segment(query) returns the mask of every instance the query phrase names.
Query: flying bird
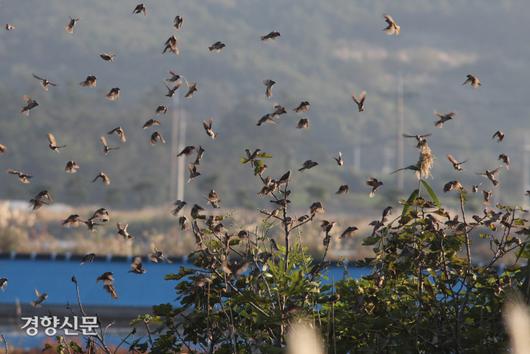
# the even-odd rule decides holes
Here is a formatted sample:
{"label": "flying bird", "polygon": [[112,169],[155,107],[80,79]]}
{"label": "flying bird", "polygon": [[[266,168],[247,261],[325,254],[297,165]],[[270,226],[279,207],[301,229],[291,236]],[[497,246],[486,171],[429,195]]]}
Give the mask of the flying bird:
{"label": "flying bird", "polygon": [[35,290],[35,294],[37,298],[33,301],[31,303],[32,306],[36,308],[41,306],[42,303],[48,298],[48,294],[46,293],[40,293],[36,288]]}
{"label": "flying bird", "polygon": [[212,52],[219,52],[227,46],[223,43],[219,41],[217,41],[208,47],[209,51]]}
{"label": "flying bird", "polygon": [[80,82],[80,86],[85,87],[96,87],[97,81],[97,80],[96,76],[92,75],[88,75],[84,81]]}
{"label": "flying bird", "polygon": [[452,165],[455,170],[459,171],[463,171],[463,169],[462,165],[468,161],[466,160],[465,160],[461,162],[457,160],[450,154],[449,155],[448,153],[447,158]]}
{"label": "flying bird", "polygon": [[508,155],[503,153],[502,153],[498,155],[498,160],[502,161],[504,165],[505,165],[507,170],[510,168],[510,159]]}
{"label": "flying bird", "polygon": [[135,257],[132,262],[130,268],[129,272],[132,273],[139,274],[143,274],[147,272],[143,266],[141,257]]}
{"label": "flying bird", "polygon": [[372,188],[369,194],[369,197],[372,198],[374,197],[375,193],[379,187],[380,188],[383,184],[383,182],[373,177],[369,177],[369,178],[366,182],[367,185]]}
{"label": "flying bird", "polygon": [[105,136],[101,136],[100,139],[100,143],[101,143],[103,147],[103,151],[106,157],[112,150],[117,150],[120,148],[118,147],[110,147]]}
{"label": "flying bird", "polygon": [[214,208],[218,208],[220,207],[219,205],[221,201],[221,200],[218,194],[215,190],[212,189],[209,193],[207,199],[208,203]]}
{"label": "flying bird", "polygon": [[179,83],[176,84],[172,87],[174,88],[169,87],[166,83],[165,86],[167,88],[167,92],[165,96],[170,98],[174,96],[177,90],[179,89],[180,85]]}
{"label": "flying bird", "polygon": [[7,151],[7,147],[5,145],[1,144],[0,145],[0,153],[3,154]]}
{"label": "flying bird", "polygon": [[20,111],[23,115],[28,116],[29,116],[30,110],[34,109],[35,107],[39,106],[38,102],[34,100],[30,97],[26,95],[22,97],[24,98],[23,99],[26,103],[26,105],[22,107],[21,111]]}
{"label": "flying bird", "polygon": [[116,55],[111,53],[107,53],[105,52],[100,54],[100,58],[107,62],[113,62],[116,57]]}
{"label": "flying bird", "polygon": [[110,179],[107,174],[106,174],[103,172],[99,172],[92,181],[92,183],[96,182],[98,179],[102,179],[101,180],[104,185],[109,185],[110,183]]}
{"label": "flying bird", "polygon": [[157,106],[157,107],[155,111],[156,114],[166,114],[168,110],[167,106],[161,105]]}
{"label": "flying bird", "polygon": [[143,3],[139,3],[134,9],[132,13],[134,14],[138,14],[143,13],[145,17],[146,13],[146,8]]}
{"label": "flying bird", "polygon": [[298,121],[297,125],[297,129],[305,129],[309,128],[309,120],[306,118],[302,118]]}
{"label": "flying bird", "polygon": [[96,254],[94,253],[88,253],[81,258],[80,265],[82,265],[86,263],[92,263],[94,260],[96,256]]}
{"label": "flying bird", "polygon": [[384,17],[386,24],[387,22],[387,27],[386,27],[382,30],[388,35],[396,35],[396,36],[400,34],[400,27],[396,22],[390,15],[386,14],[385,13]]}
{"label": "flying bird", "polygon": [[67,227],[77,227],[83,222],[81,219],[80,215],[76,214],[72,214],[62,221],[62,226]]}
{"label": "flying bird", "polygon": [[496,178],[496,174],[499,172],[500,168],[500,167],[495,168],[497,169],[491,170],[487,170],[486,168],[485,172],[479,173],[477,174],[479,175],[487,177],[491,182],[494,186],[497,186],[499,183],[497,179]]}
{"label": "flying bird", "polygon": [[34,74],[31,75],[36,79],[40,81],[41,85],[45,91],[47,91],[49,90],[49,86],[57,86],[57,84],[48,80],[49,79],[43,78]]}
{"label": "flying bird", "polygon": [[176,73],[170,70],[169,73],[172,76],[169,78],[165,80],[168,82],[180,82],[183,77],[182,76],[182,75]]}
{"label": "flying bird", "polygon": [[365,111],[365,107],[366,91],[362,91],[358,97],[357,98],[353,92],[352,94],[352,98],[358,108],[358,111],[361,112]]}
{"label": "flying bird", "polygon": [[353,236],[354,232],[358,230],[359,229],[355,226],[349,226],[344,230],[340,236],[341,239],[345,238],[349,237],[348,238]]}
{"label": "flying bird", "polygon": [[256,125],[259,126],[264,125],[262,124],[266,123],[276,124],[276,122],[273,118],[273,115],[270,113],[266,113],[268,114],[263,115],[258,121]]}
{"label": "flying bird", "polygon": [[270,98],[272,95],[272,86],[277,83],[275,81],[270,79],[267,79],[263,81],[263,83],[266,87],[266,91],[265,93],[267,98]]}
{"label": "flying bird", "polygon": [[96,280],[96,283],[100,281],[102,281],[104,285],[103,286],[104,290],[105,290],[110,294],[113,299],[117,299],[118,297],[117,293],[114,286],[114,277],[112,272],[105,272],[99,276]]}
{"label": "flying bird", "polygon": [[438,119],[434,124],[435,124],[435,127],[442,128],[445,122],[446,122],[454,118],[456,114],[453,112],[451,112],[444,114],[436,112],[434,112],[434,115],[439,118]]}
{"label": "flying bird", "polygon": [[321,214],[325,212],[325,210],[321,202],[319,201],[312,203],[310,207],[310,214],[312,215]]}
{"label": "flying bird", "polygon": [[178,201],[174,202],[174,207],[172,211],[171,212],[172,215],[177,216],[178,214],[184,207],[187,203],[186,202],[181,200],[176,200]]}
{"label": "flying bird", "polygon": [[503,141],[505,136],[504,132],[499,130],[492,135],[492,139],[494,139],[496,138],[499,143]]}
{"label": "flying bird", "polygon": [[15,25],[10,24],[6,24],[5,26],[5,30],[8,31],[14,30],[16,28]]}
{"label": "flying bird", "polygon": [[31,179],[33,176],[22,171],[17,170],[13,169],[8,169],[7,172],[8,174],[15,175],[18,177],[19,182],[23,184],[27,184],[31,183]]}
{"label": "flying bird", "polygon": [[119,126],[106,133],[109,135],[116,134],[119,138],[122,143],[125,143],[127,139],[126,140],[126,135],[124,129],[120,126]]}
{"label": "flying bird", "polygon": [[181,16],[177,15],[174,19],[174,28],[178,30],[182,28],[183,22],[183,18]]}
{"label": "flying bird", "polygon": [[4,292],[7,287],[8,283],[8,279],[4,277],[0,278],[0,289]]}
{"label": "flying bird", "polygon": [[203,126],[206,133],[211,139],[215,139],[217,137],[217,133],[214,132],[212,128],[213,124],[213,122],[212,118],[211,118],[206,121],[203,121]]}
{"label": "flying bird", "polygon": [[191,182],[194,178],[198,177],[202,174],[197,170],[197,165],[193,163],[189,164],[188,165],[188,169],[189,175],[187,183]]}
{"label": "flying bird", "polygon": [[64,148],[67,146],[65,145],[58,145],[57,143],[57,139],[55,139],[55,137],[52,133],[48,133],[48,146],[51,150],[55,152],[59,152],[59,150]]}
{"label": "flying bird", "polygon": [[116,87],[114,88],[113,88],[106,94],[106,98],[111,101],[115,101],[119,99],[120,95],[120,88]]}
{"label": "flying bird", "polygon": [[164,54],[169,51],[170,52],[176,54],[174,55],[179,55],[180,52],[177,43],[177,38],[173,35],[169,37],[164,44],[165,46],[162,53]]}
{"label": "flying bird", "polygon": [[461,191],[465,190],[464,189],[464,188],[460,182],[456,180],[455,180],[447,182],[444,186],[443,189],[444,192],[448,192],[452,190]]}
{"label": "flying bird", "polygon": [[160,143],[165,144],[166,142],[162,135],[158,131],[154,131],[156,132],[153,132],[150,138],[150,144],[153,145],[154,145],[160,142]]}
{"label": "flying bird", "polygon": [[417,146],[415,147],[420,148],[427,143],[427,139],[426,138],[432,135],[431,133],[427,133],[427,134],[420,135],[416,135],[402,134],[403,137],[408,138],[415,138],[417,141]]}
{"label": "flying bird", "polygon": [[79,20],[79,18],[70,18],[70,19],[66,27],[65,26],[65,31],[68,33],[73,34],[74,30],[74,28],[76,24]]}
{"label": "flying bird", "polygon": [[192,163],[195,165],[200,165],[200,161],[201,161],[205,152],[205,149],[201,148],[203,147],[201,146],[200,145],[196,151],[196,158],[194,162]]}
{"label": "flying bird", "polygon": [[276,31],[271,31],[271,32],[265,35],[261,36],[261,40],[264,41],[273,40],[279,37],[280,37],[280,32]]}
{"label": "flying bird", "polygon": [[75,161],[71,160],[66,163],[65,170],[66,173],[72,174],[76,173],[79,169],[80,167]]}
{"label": "flying bird", "polygon": [[303,101],[293,110],[297,113],[305,113],[309,111],[310,109],[310,103],[307,101]]}
{"label": "flying bird", "polygon": [[341,185],[337,191],[336,194],[340,195],[343,194],[347,194],[349,191],[349,186],[346,184],[342,185]]}
{"label": "flying bird", "polygon": [[128,231],[128,224],[125,224],[117,223],[117,231],[119,235],[120,235],[126,240],[132,239],[133,237]]}
{"label": "flying bird", "polygon": [[338,166],[342,166],[344,165],[344,161],[342,155],[342,153],[340,152],[338,152],[338,156],[336,157],[334,157],[334,159],[336,162]]}
{"label": "flying bird", "polygon": [[474,75],[470,74],[468,74],[465,81],[462,85],[470,84],[472,88],[477,88],[482,85],[478,77]]}
{"label": "flying bird", "polygon": [[318,165],[318,163],[314,161],[310,160],[306,160],[303,164],[303,166],[299,169],[297,170],[300,171],[300,172],[305,170],[310,169]]}
{"label": "flying bird", "polygon": [[144,129],[150,128],[150,127],[154,126],[158,126],[160,125],[160,121],[156,119],[150,119],[144,123],[143,128]]}
{"label": "flying bird", "polygon": [[189,145],[191,146],[186,146],[181,152],[177,154],[177,157],[179,157],[183,155],[188,156],[196,150],[195,146],[193,146]]}
{"label": "flying bird", "polygon": [[30,204],[33,210],[37,210],[38,209],[44,205],[49,205],[53,202],[53,198],[52,198],[50,193],[46,190],[43,190],[36,194],[36,196],[31,199],[30,200]]}
{"label": "flying bird", "polygon": [[180,227],[182,231],[183,231],[187,230],[189,226],[189,222],[186,216],[180,216],[178,222]]}
{"label": "flying bird", "polygon": [[198,91],[197,83],[192,83],[188,85],[188,90],[186,94],[183,96],[186,98],[191,98],[194,94],[194,93]]}

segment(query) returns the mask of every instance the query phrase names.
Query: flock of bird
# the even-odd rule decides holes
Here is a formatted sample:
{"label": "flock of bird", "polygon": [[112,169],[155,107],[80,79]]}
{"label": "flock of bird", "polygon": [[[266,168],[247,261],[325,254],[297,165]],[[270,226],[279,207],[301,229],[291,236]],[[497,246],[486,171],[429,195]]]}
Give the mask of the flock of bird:
{"label": "flock of bird", "polygon": [[[78,227],[83,225],[92,231],[110,221],[110,212],[105,208],[98,208],[87,219],[78,214],[71,214],[61,222],[64,227]],[[199,89],[197,82],[190,82],[182,75],[170,70],[165,85],[167,89],[166,97],[172,98],[182,86],[186,86],[185,98],[190,99]],[[188,182],[200,176],[200,163],[205,151],[202,146],[188,145],[178,152],[176,158],[187,158],[195,156],[187,166],[189,173]],[[105,156],[120,149],[120,145],[111,145],[107,137],[115,136],[120,144],[125,144],[127,140],[126,131],[119,125],[100,137],[101,151]],[[191,220],[202,219],[216,232],[222,229],[221,218],[217,216],[207,216],[203,213],[205,209],[195,203],[190,211]],[[261,177],[268,167],[257,158],[261,152],[258,148],[253,152],[247,149],[244,163],[250,162],[255,168],[255,173]],[[275,189],[289,181],[290,171],[277,180],[262,177],[265,185],[259,195],[270,195]],[[119,298],[114,285],[114,275],[110,272],[106,272],[96,277],[96,282],[102,282],[104,290],[108,292],[112,298]],[[34,211],[55,201],[49,191],[42,190],[29,200]],[[277,118],[287,113],[287,109],[276,103],[273,111],[262,116],[257,123],[257,127],[267,123],[277,124]],[[182,200],[176,200],[171,213],[178,218],[180,229],[185,230],[191,226],[187,216],[179,214],[188,203]],[[147,131],[161,125],[160,117],[168,112],[166,105],[158,105],[154,111],[154,117],[146,121],[142,128]],[[163,44],[162,54],[171,53],[176,55],[180,52],[176,35],[172,35]],[[387,25],[383,30],[386,34],[396,36],[400,34],[401,28],[391,16],[383,15]],[[26,116],[39,107],[39,102],[28,96],[23,96],[24,104],[19,113]],[[21,184],[29,184],[34,176],[24,171],[9,168],[8,173],[17,177]],[[365,90],[358,95],[352,94],[352,99],[359,112],[365,112],[367,94]],[[52,132],[47,134],[50,150],[56,154],[68,146],[60,144]],[[435,126],[440,128],[457,115],[453,112],[443,114],[435,112],[436,119]],[[202,123],[206,135],[213,140],[219,136],[214,129],[214,121],[210,118]],[[299,219],[303,221],[325,211],[322,202],[314,202],[309,209],[311,216],[305,215]],[[384,183],[373,176],[365,182],[370,189],[369,195],[371,198]],[[135,238],[129,233],[127,224],[116,223],[116,233],[126,241]],[[146,273],[141,257],[135,257],[131,265],[130,272],[137,274]],[[216,190],[211,190],[206,199],[213,208],[220,208],[221,199]],[[154,246],[152,253],[147,256],[153,262],[169,262],[168,258]],[[38,80],[43,90],[48,91],[58,84],[34,73],[33,77]],[[265,88],[265,98],[270,99],[273,95],[273,86],[277,84],[273,79],[266,79],[262,81]],[[431,134],[422,135],[403,135],[408,138],[416,138],[419,150],[427,146],[427,139]],[[498,184],[496,177],[500,167],[480,173],[489,179],[495,188]],[[65,32],[73,36],[80,18],[70,18],[65,27]],[[161,132],[155,131],[151,133],[149,141],[152,145],[166,142]],[[97,84],[96,75],[89,75],[79,86],[86,88],[94,88]],[[108,186],[112,181],[105,172],[101,171],[92,179],[94,183],[99,181]],[[110,101],[117,101],[120,97],[120,87],[114,87],[109,90],[105,97]],[[78,173],[80,166],[74,161],[67,161],[64,169],[66,173],[73,174]],[[296,113],[307,113],[312,105],[307,101],[302,101],[292,110]],[[465,161],[459,161],[450,154],[447,158],[455,170],[462,171]],[[476,88],[482,86],[477,76],[469,74],[464,83]],[[260,37],[261,41],[271,41],[280,39],[280,32],[272,31]],[[318,166],[318,162],[307,159],[297,171],[303,172]],[[220,52],[227,46],[223,42],[217,41],[208,47],[209,52]],[[182,27],[185,20],[180,16],[175,16],[172,26],[177,33]],[[147,16],[148,10],[144,4],[138,4],[131,13]],[[38,306],[47,299],[47,294],[36,291],[36,299],[32,305]],[[100,58],[105,62],[114,62],[117,57],[114,53],[100,53]],[[452,181],[445,185],[444,190],[464,189],[458,181]],[[308,118],[299,118],[297,129],[307,129],[310,124]],[[327,235],[335,223],[325,220],[320,225]],[[351,225],[342,232],[341,237],[351,236],[358,228]],[[93,252],[82,257],[81,264],[90,263],[96,258]],[[281,201],[274,201],[279,207],[268,213],[269,217],[278,215],[280,207],[284,206]],[[338,187],[337,194],[349,193],[349,186],[345,184]],[[339,167],[345,166],[341,152],[334,159]],[[492,136],[500,142],[504,140],[504,132],[498,131]],[[508,169],[509,157],[502,153],[499,158]],[[0,289],[6,289],[7,278],[0,278]],[[5,31],[12,31],[16,28],[14,24],[5,24]],[[492,191],[484,190],[484,199],[488,201]],[[7,153],[8,147],[0,144],[0,153]],[[413,165],[403,169],[419,170],[420,166]],[[479,191],[479,185],[475,185],[473,191]]]}

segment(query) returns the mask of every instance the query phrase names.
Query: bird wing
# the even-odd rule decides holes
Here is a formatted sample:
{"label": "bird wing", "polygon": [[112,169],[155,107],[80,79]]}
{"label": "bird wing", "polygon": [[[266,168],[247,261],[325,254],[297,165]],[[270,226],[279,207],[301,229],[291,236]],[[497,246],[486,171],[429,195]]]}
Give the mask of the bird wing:
{"label": "bird wing", "polygon": [[47,135],[49,143],[51,144],[49,145],[55,145],[53,146],[57,145],[56,139],[52,133],[48,133]]}
{"label": "bird wing", "polygon": [[108,147],[108,144],[106,139],[105,136],[101,136],[100,139],[101,144],[105,147]]}

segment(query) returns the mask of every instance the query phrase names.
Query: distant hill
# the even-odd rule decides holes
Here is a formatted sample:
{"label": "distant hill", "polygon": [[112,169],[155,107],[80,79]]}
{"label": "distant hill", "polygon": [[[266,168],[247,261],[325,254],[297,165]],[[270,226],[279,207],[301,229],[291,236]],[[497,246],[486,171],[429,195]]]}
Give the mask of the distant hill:
{"label": "distant hill", "polygon": [[[206,147],[200,178],[187,185],[187,198],[201,203],[211,187],[219,191],[226,206],[257,207],[255,194],[259,187],[247,167],[238,163],[246,148],[260,148],[275,155],[268,169],[272,175],[300,167],[307,158],[318,161],[321,165],[300,175],[295,206],[302,208],[318,197],[335,209],[348,210],[367,205],[385,204],[385,196],[393,195],[396,177],[387,173],[396,167],[397,106],[397,78],[403,78],[406,133],[432,132],[431,144],[437,157],[434,172],[438,191],[446,178],[456,178],[444,156],[448,153],[469,161],[464,167],[475,172],[498,165],[497,156],[501,151],[512,156],[513,168],[502,176],[503,198],[519,201],[522,195],[522,140],[530,133],[528,106],[530,49],[526,44],[526,18],[530,5],[522,1],[446,1],[428,2],[416,0],[386,1],[315,0],[297,1],[220,0],[182,1],[159,0],[146,3],[148,16],[131,14],[136,2],[122,0],[20,1],[0,1],[0,23],[14,23],[16,30],[0,32],[0,143],[8,145],[9,153],[0,157],[0,169],[21,168],[35,175],[33,184],[25,187],[8,175],[2,177],[0,197],[28,199],[43,187],[50,188],[58,200],[71,204],[98,203],[129,208],[171,201],[176,196],[169,196],[169,166],[176,153],[170,149],[172,101],[165,97],[164,80],[171,69],[198,83],[199,91],[192,99],[182,101],[180,108],[186,113],[188,125],[187,143]],[[159,129],[169,144],[152,146],[147,143],[151,132],[141,128],[158,104],[171,106]],[[130,136],[126,144],[106,158],[101,154],[98,137],[120,124]],[[286,106],[290,111],[276,125],[256,126],[257,119],[271,111],[274,102]],[[370,174],[385,180],[382,196],[368,202],[364,179]],[[398,37],[385,36],[383,14],[389,12],[400,23],[403,33]],[[32,96],[41,104],[27,119],[19,114],[24,93]],[[441,129],[434,128],[433,111],[456,112],[456,118]],[[51,131],[68,147],[58,155],[47,149],[46,132]],[[351,92],[368,91],[365,113],[356,113],[351,97]],[[172,33],[178,38],[181,55],[162,54],[163,44]],[[219,138],[212,142],[202,130],[202,121],[212,116]],[[479,76],[484,84],[478,91],[461,85],[469,72]],[[60,85],[45,93],[31,74],[44,76]],[[90,181],[101,169],[109,174],[113,183],[106,188]],[[68,175],[62,171],[67,160],[75,160],[82,166],[78,174]],[[77,84],[91,73],[98,77],[96,89],[82,88]],[[415,163],[417,156],[413,141],[407,141],[405,164]],[[311,111],[302,116],[291,111],[303,99],[311,102]],[[122,88],[119,102],[108,102],[103,96],[112,87]],[[349,183],[354,195],[338,198],[334,193],[340,184]],[[271,100],[265,98],[263,80],[269,78],[276,81]],[[361,170],[353,169],[354,144],[361,145]],[[281,32],[279,40],[263,43],[259,37],[275,29]],[[489,137],[499,128],[506,132],[505,142],[496,145]],[[72,36],[63,31],[70,17],[80,17]],[[301,116],[308,117],[312,126],[303,132],[294,128]],[[331,158],[342,150],[347,165],[340,170]],[[219,40],[227,45],[221,53],[209,53],[208,46]],[[107,64],[97,56],[104,51],[117,54],[116,61]],[[177,32],[171,25],[176,14],[184,18],[183,28]],[[406,175],[407,184],[415,183],[413,177]],[[113,137],[108,138],[114,146],[120,143]],[[466,183],[481,181],[478,177]]]}

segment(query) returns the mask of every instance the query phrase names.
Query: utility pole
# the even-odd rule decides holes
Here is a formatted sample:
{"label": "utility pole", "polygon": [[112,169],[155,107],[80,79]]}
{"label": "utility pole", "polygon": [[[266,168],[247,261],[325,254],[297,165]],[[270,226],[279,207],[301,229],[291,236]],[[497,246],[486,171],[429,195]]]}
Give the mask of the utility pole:
{"label": "utility pole", "polygon": [[185,176],[184,176],[186,168],[184,158],[177,158],[176,154],[182,150],[185,146],[186,124],[186,120],[182,110],[180,95],[174,95],[173,104],[172,124],[171,141],[170,164],[170,197],[172,202],[175,197],[179,200],[183,200],[184,196],[184,191],[185,185],[184,180]]}
{"label": "utility pole", "polygon": [[525,140],[523,149],[522,180],[522,184],[523,188],[524,198],[522,205],[528,207],[530,197],[526,195],[526,191],[530,189],[530,137],[526,133]]}
{"label": "utility pole", "polygon": [[[400,73],[398,77],[397,98],[397,111],[398,125],[396,141],[397,144],[396,169],[404,167],[404,136],[403,138],[404,130],[404,88],[403,79]],[[397,187],[398,191],[404,191],[404,173],[397,173]]]}

